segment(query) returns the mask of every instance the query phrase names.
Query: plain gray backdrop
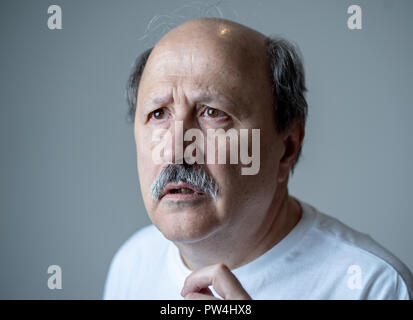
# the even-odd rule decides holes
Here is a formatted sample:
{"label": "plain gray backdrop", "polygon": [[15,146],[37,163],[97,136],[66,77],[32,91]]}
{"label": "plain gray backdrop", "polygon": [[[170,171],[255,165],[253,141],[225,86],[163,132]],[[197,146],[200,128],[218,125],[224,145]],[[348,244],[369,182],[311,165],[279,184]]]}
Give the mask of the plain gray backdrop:
{"label": "plain gray backdrop", "polygon": [[[135,57],[162,34],[164,27],[169,27],[170,16],[151,34],[145,33],[151,19],[158,15],[169,15],[189,1],[20,1],[2,0],[0,4],[0,252],[0,299],[98,299],[102,297],[105,279],[112,256],[123,242],[137,230],[150,223],[143,205],[139,189],[132,127],[126,120],[127,107],[124,98],[125,84]],[[223,16],[268,34],[279,34],[297,43],[303,54],[308,86],[309,115],[302,157],[290,182],[290,193],[358,230],[369,234],[413,269],[412,234],[412,146],[411,124],[413,120],[412,95],[412,25],[413,1],[389,0],[363,1],[282,1],[274,0],[242,1],[228,0],[219,4]],[[61,5],[63,30],[47,29],[47,7],[53,4]],[[55,264],[62,268],[62,290],[50,290],[47,286],[47,267]],[[362,7],[362,30],[349,30],[347,8],[354,3]]]}

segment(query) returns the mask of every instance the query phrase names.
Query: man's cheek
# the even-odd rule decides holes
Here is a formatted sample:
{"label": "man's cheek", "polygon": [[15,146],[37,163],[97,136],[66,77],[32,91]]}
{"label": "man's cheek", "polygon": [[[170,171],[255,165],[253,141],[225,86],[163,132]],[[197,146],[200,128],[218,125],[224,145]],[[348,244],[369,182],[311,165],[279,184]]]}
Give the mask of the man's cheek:
{"label": "man's cheek", "polygon": [[149,188],[156,177],[153,178],[151,177],[155,175],[154,170],[155,172],[155,167],[151,159],[150,154],[150,152],[148,157],[148,153],[145,149],[141,148],[140,148],[138,152],[137,159],[137,165],[139,177],[141,184],[141,188]]}

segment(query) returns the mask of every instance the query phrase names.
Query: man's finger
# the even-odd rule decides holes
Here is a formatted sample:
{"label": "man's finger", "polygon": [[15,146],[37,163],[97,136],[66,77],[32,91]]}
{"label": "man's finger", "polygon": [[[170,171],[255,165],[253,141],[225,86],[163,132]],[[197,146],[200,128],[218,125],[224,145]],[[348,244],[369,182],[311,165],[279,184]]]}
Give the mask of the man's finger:
{"label": "man's finger", "polygon": [[219,299],[212,295],[199,293],[195,292],[191,292],[184,296],[185,300],[219,300]]}
{"label": "man's finger", "polygon": [[218,294],[225,300],[238,299],[251,299],[251,298],[234,275],[229,269],[229,268],[222,264],[215,265],[209,266],[198,270],[189,275],[185,281],[184,287],[181,293],[184,298],[189,292],[197,293],[201,290],[207,288],[211,285]]}

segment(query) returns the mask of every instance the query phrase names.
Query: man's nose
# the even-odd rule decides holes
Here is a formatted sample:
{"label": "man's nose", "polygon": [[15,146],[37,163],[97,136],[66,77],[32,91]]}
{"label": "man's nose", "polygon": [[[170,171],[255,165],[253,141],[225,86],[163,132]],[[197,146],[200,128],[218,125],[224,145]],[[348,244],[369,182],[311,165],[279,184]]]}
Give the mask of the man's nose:
{"label": "man's nose", "polygon": [[194,141],[184,141],[185,134],[188,130],[193,129],[199,129],[198,123],[196,119],[190,112],[183,114],[182,113],[175,117],[171,126],[170,129],[172,140],[172,144],[167,152],[171,152],[171,158],[173,163],[178,164],[185,164],[184,154],[186,147]]}

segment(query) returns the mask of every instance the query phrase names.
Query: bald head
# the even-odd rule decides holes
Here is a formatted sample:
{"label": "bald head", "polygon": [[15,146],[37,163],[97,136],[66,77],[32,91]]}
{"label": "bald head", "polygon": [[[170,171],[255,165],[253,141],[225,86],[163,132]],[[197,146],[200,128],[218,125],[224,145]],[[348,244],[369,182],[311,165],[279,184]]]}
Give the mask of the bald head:
{"label": "bald head", "polygon": [[219,18],[199,18],[197,19],[191,20],[176,27],[166,34],[161,40],[166,39],[166,38],[175,34],[183,33],[187,34],[192,33],[196,35],[200,32],[206,35],[211,35],[215,37],[224,38],[228,38],[231,36],[244,37],[245,41],[248,36],[250,40],[255,39],[261,38],[262,40],[267,37],[255,30],[233,21]]}
{"label": "bald head", "polygon": [[266,48],[267,37],[256,31],[240,24],[228,20],[213,18],[200,18],[185,23],[172,30],[161,39],[155,47],[155,52],[159,50],[166,50],[172,47],[180,48],[181,50],[196,49],[212,51],[224,59],[228,57],[235,58],[238,60],[243,60],[244,64],[267,61]]}

